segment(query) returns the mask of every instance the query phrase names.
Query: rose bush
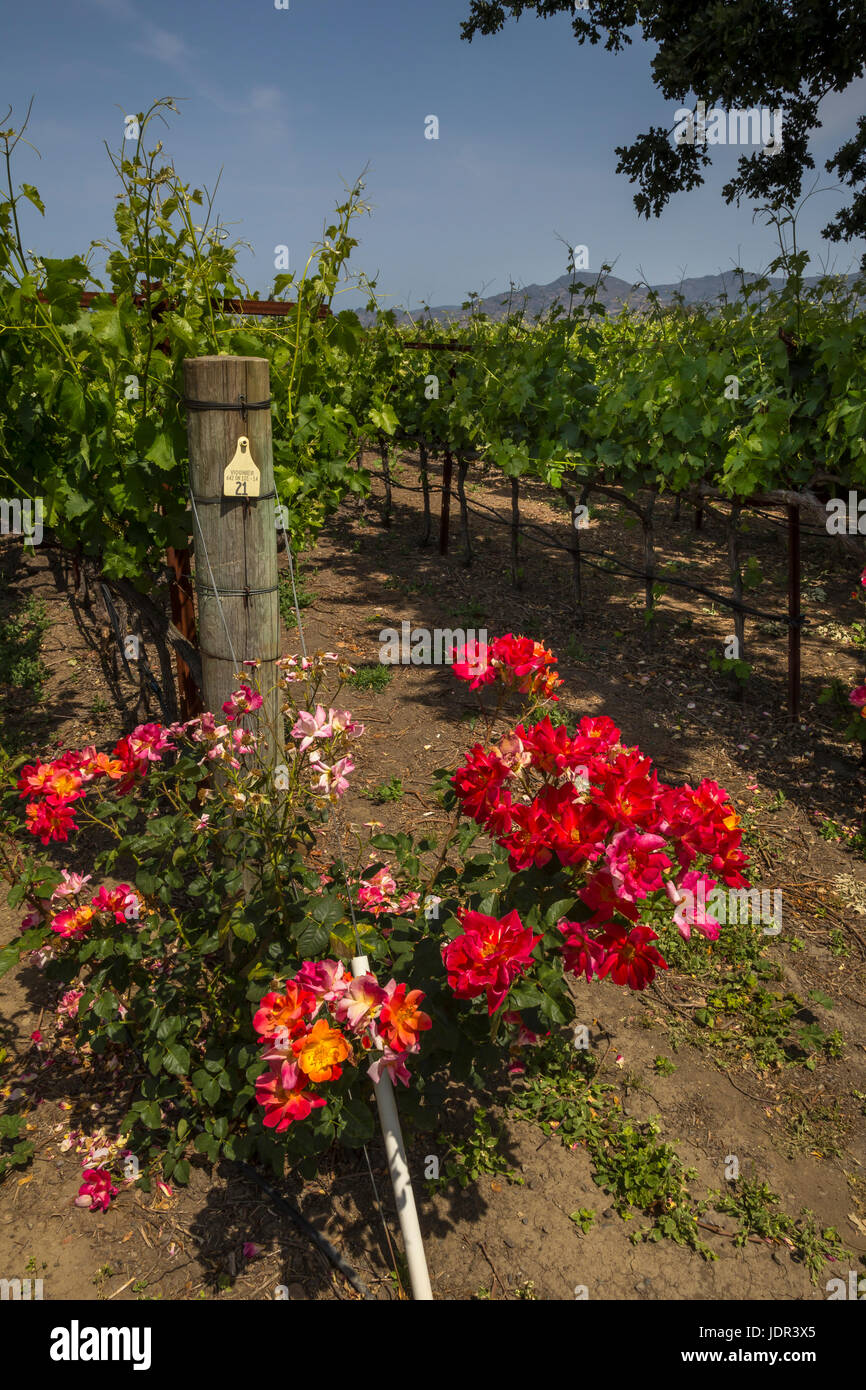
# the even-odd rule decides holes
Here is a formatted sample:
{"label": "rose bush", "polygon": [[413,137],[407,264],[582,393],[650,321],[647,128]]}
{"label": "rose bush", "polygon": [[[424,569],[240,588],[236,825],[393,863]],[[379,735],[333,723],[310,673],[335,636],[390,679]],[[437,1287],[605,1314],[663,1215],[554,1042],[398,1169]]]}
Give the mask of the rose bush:
{"label": "rose bush", "polygon": [[[360,1146],[375,1132],[370,1085],[386,1071],[401,1083],[401,1110],[420,1127],[435,1127],[450,1080],[482,1086],[540,1034],[574,1021],[577,979],[644,990],[664,968],[664,933],[718,935],[718,923],[694,907],[697,886],[745,885],[742,834],[729,797],[715,782],[670,787],[606,716],[581,718],[572,731],[543,712],[557,700],[556,657],[538,642],[509,634],[459,655],[453,673],[477,691],[487,730],[457,768],[438,771],[435,786],[452,817],[444,838],[347,834],[339,810],[354,770],[353,750],[364,729],[336,702],[349,669],[331,652],[279,661],[286,760],[275,769],[261,759],[263,701],[252,662],[221,713],[170,726],[142,725],[106,753],[89,748],[19,768],[16,789],[28,833],[47,846],[89,827],[102,841],[95,872],[127,877],[114,885],[24,856],[11,837],[22,818],[9,808],[0,854],[14,902],[28,905],[20,938],[0,954],[0,970],[25,957],[38,963],[58,986],[56,1047],[103,1059],[132,1084],[122,1131],[146,1175],[185,1182],[195,1150],[209,1159],[258,1156],[282,1173],[286,1159],[301,1166],[334,1141]],[[95,1210],[113,1195],[110,1179],[84,1178]],[[515,695],[525,706],[517,723],[502,711]],[[347,964],[362,953],[371,967],[354,979]]]}

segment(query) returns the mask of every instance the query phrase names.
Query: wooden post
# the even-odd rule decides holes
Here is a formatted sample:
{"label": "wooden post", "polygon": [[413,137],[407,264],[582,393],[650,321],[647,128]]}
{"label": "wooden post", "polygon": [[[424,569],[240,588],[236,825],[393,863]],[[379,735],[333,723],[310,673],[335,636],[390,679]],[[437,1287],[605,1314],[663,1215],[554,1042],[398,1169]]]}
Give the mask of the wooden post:
{"label": "wooden post", "polygon": [[419,545],[424,548],[430,542],[432,523],[430,500],[429,478],[427,470],[428,456],[426,443],[419,440],[419,462],[423,496],[424,518],[424,526]]}
{"label": "wooden post", "polygon": [[[440,518],[439,552],[442,556],[448,553],[449,539],[449,528],[453,459],[450,447],[446,447],[443,464],[442,495]],[[449,379],[452,389],[456,373],[455,367],[452,362],[448,370]]]}
{"label": "wooden post", "polygon": [[[797,619],[801,618],[800,607],[800,514],[798,506],[788,505],[788,619]],[[791,624],[788,630],[788,708],[790,721],[798,724],[800,716],[801,626]]]}
{"label": "wooden post", "polygon": [[458,451],[458,477],[457,486],[461,517],[461,528],[463,537],[464,565],[468,567],[472,564],[472,551],[468,508],[465,490],[465,481],[468,468],[468,458],[462,451]]}
{"label": "wooden post", "polygon": [[448,554],[450,508],[453,467],[453,458],[450,449],[446,449],[443,464],[442,495],[440,517],[439,553],[443,555]]}
{"label": "wooden post", "polygon": [[[195,582],[198,600],[204,707],[222,721],[222,704],[238,686],[237,674],[244,659],[259,659],[262,666],[248,674],[257,678],[264,698],[260,748],[264,763],[280,762],[284,743],[280,697],[275,662],[280,655],[275,507],[270,408],[251,409],[245,414],[238,406],[268,401],[270,393],[268,360],[254,357],[207,356],[184,361],[184,379],[187,401],[205,403],[205,408],[187,406],[191,492],[194,500]],[[260,497],[223,496],[224,471],[235,454],[240,436],[249,438],[249,453],[260,472]]]}

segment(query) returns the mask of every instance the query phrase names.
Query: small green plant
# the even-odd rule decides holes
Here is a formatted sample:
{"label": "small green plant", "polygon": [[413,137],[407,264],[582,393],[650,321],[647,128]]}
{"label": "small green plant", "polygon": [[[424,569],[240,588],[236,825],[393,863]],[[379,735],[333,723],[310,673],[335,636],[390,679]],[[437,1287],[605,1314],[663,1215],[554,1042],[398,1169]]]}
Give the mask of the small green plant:
{"label": "small green plant", "polygon": [[7,1114],[0,1116],[0,1182],[13,1167],[22,1167],[29,1163],[32,1158],[35,1146],[31,1141],[18,1139],[25,1123],[22,1115]]}
{"label": "small green plant", "polygon": [[45,602],[31,596],[24,603],[18,612],[13,613],[0,623],[0,684],[31,690],[39,695],[49,673],[41,659],[40,653],[42,641],[49,624]]}
{"label": "small green plant", "polygon": [[[292,588],[290,571],[286,570],[281,570],[278,576],[278,598],[280,615],[287,629],[291,629],[297,626],[297,619]],[[310,606],[315,600],[315,595],[307,589],[299,571],[296,566],[295,573],[295,582],[297,593],[297,603],[299,609],[304,609]]]}
{"label": "small green plant", "polygon": [[835,1059],[843,1054],[844,1041],[838,1029],[827,1033],[816,1020],[810,1019],[802,998],[790,993],[782,995],[765,989],[758,983],[759,973],[748,969],[729,973],[724,981],[706,991],[706,1004],[695,1009],[693,1016],[702,1031],[706,1044],[752,1064],[759,1069],[784,1065],[801,1065],[808,1070],[814,1070],[819,1058]]}
{"label": "small green plant", "polygon": [[578,1228],[582,1234],[588,1233],[592,1226],[596,1218],[596,1214],[594,1210],[586,1208],[582,1208],[570,1214],[569,1218]]}
{"label": "small green plant", "polygon": [[741,686],[745,685],[751,674],[752,668],[750,664],[738,658],[720,656],[715,652],[711,652],[709,659],[709,666],[711,670],[731,677]]}
{"label": "small green plant", "polygon": [[515,1298],[522,1300],[538,1301],[538,1295],[536,1291],[534,1281],[527,1279],[514,1288],[514,1294]]}
{"label": "small green plant", "polygon": [[562,1037],[556,1037],[537,1049],[528,1063],[524,1089],[513,1098],[509,1107],[524,1119],[534,1120],[546,1134],[555,1134],[568,1149],[581,1142],[590,1156],[593,1181],[613,1198],[614,1207],[624,1220],[632,1220],[637,1210],[651,1217],[651,1225],[634,1233],[633,1241],[657,1241],[666,1237],[691,1248],[709,1260],[717,1258],[700,1238],[698,1219],[707,1206],[691,1196],[687,1185],[696,1175],[684,1166],[672,1145],[658,1142],[659,1126],[653,1121],[636,1122],[623,1119],[620,1101],[612,1086],[594,1080],[595,1062],[584,1053],[578,1052]]}
{"label": "small green plant", "polygon": [[478,604],[471,600],[451,611],[451,616],[472,627],[477,627],[485,621],[485,610]]}
{"label": "small green plant", "polygon": [[844,1114],[838,1101],[832,1100],[823,1104],[812,1103],[784,1116],[785,1127],[791,1139],[793,1150],[809,1151],[815,1157],[840,1158],[844,1151],[844,1141],[847,1128]]}
{"label": "small green plant", "polygon": [[835,679],[819,693],[817,704],[831,707],[834,725],[841,731],[841,737],[847,741],[859,742],[866,749],[866,720],[862,716],[864,707],[852,705],[849,698],[851,688],[839,679]]}
{"label": "small green plant", "polygon": [[98,1268],[91,1282],[97,1287],[97,1298],[103,1299],[105,1295],[105,1284],[106,1280],[112,1277],[114,1272],[110,1264],[105,1264]]}
{"label": "small green plant", "polygon": [[478,1107],[472,1113],[472,1129],[466,1137],[458,1138],[440,1135],[439,1139],[446,1150],[446,1156],[438,1179],[433,1182],[434,1188],[442,1188],[455,1181],[463,1189],[485,1174],[501,1174],[513,1182],[522,1183],[522,1179],[511,1170],[500,1150],[502,1131],[495,1127],[484,1107]]}
{"label": "small green plant", "polygon": [[733,1184],[724,1196],[716,1194],[715,1210],[735,1216],[739,1223],[734,1244],[744,1246],[752,1236],[785,1245],[792,1251],[792,1257],[807,1266],[813,1285],[817,1283],[826,1261],[852,1258],[834,1227],[818,1229],[813,1213],[803,1207],[799,1219],[775,1210],[781,1199],[772,1191],[767,1183],[756,1180],[742,1179]]}
{"label": "small green plant", "polygon": [[743,571],[742,578],[743,588],[748,591],[757,589],[762,584],[764,577],[763,569],[761,564],[754,555],[749,557]]}
{"label": "small green plant", "polygon": [[656,1056],[653,1063],[654,1071],[659,1075],[671,1075],[676,1069],[676,1065],[670,1058],[663,1056]]}
{"label": "small green plant", "polygon": [[403,795],[403,787],[402,780],[393,775],[387,783],[382,783],[371,789],[362,789],[359,794],[376,805],[399,800]]}
{"label": "small green plant", "polygon": [[389,1278],[396,1294],[399,1299],[404,1299],[408,1296],[406,1292],[410,1287],[410,1280],[408,1263],[402,1251],[398,1249],[393,1252],[396,1267],[389,1271]]}
{"label": "small green plant", "polygon": [[109,708],[108,702],[101,696],[96,696],[88,709],[92,717],[98,718],[106,714]]}
{"label": "small green plant", "polygon": [[846,939],[843,931],[838,928],[834,928],[830,935],[829,948],[832,954],[837,957],[844,958],[850,955],[852,949],[850,944]]}
{"label": "small green plant", "polygon": [[348,678],[347,684],[359,691],[367,691],[380,692],[386,688],[391,681],[393,673],[390,667],[378,663],[377,665],[359,667],[354,675]]}
{"label": "small green plant", "polygon": [[577,712],[559,703],[555,708],[547,713],[547,717],[550,721],[552,726],[556,728],[561,726],[567,729],[572,729],[576,726],[579,716]]}

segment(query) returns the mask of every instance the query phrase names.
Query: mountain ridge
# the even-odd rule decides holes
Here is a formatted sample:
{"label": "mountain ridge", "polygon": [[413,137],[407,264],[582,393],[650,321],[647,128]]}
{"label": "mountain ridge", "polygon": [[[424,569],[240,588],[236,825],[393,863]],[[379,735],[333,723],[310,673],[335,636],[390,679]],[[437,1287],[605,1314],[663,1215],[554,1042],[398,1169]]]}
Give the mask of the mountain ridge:
{"label": "mountain ridge", "polygon": [[[680,293],[688,304],[715,304],[723,294],[730,300],[736,299],[742,282],[752,284],[763,277],[754,272],[745,272],[740,276],[730,271],[709,275],[686,277],[678,282],[667,282],[648,287],[645,283],[630,282],[608,274],[599,286],[597,298],[609,313],[617,313],[628,304],[633,310],[650,308],[650,291],[656,292],[662,305],[672,304]],[[547,284],[533,283],[477,299],[474,306],[496,322],[508,316],[510,300],[512,312],[525,303],[525,316],[530,319],[547,312],[558,302],[567,308],[569,285],[582,283],[589,286],[596,280],[598,273],[587,270],[564,274]],[[416,311],[394,310],[397,323],[432,321],[442,323],[467,321],[471,312],[459,303],[426,307]],[[357,311],[365,326],[375,321],[375,313]],[[767,277],[772,289],[780,289],[785,283],[783,277]],[[818,284],[823,276],[804,276],[804,285],[811,286]],[[854,276],[841,276],[842,280],[851,281]]]}

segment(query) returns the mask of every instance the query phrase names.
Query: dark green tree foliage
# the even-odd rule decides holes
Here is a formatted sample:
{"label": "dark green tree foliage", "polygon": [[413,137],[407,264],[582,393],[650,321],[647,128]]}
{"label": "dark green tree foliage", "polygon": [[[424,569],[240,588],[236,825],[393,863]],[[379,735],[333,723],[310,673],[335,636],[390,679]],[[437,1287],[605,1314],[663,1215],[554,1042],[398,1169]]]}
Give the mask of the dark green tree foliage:
{"label": "dark green tree foliage", "polygon": [[[576,39],[617,52],[632,42],[631,30],[638,26],[644,39],[656,47],[651,66],[653,81],[666,100],[683,107],[700,99],[723,110],[747,110],[760,105],[783,111],[783,147],[770,158],[760,149],[739,158],[737,173],[722,189],[728,203],[745,198],[763,199],[778,210],[800,198],[804,174],[816,166],[808,148],[811,136],[820,128],[819,107],[827,93],[844,91],[866,70],[866,4],[861,0],[740,0],[698,4],[691,0],[588,0],[579,8],[569,0],[471,0],[469,19],[460,26],[463,39],[499,32],[509,18],[532,12],[543,18],[568,13]],[[711,150],[706,144],[674,144],[671,129],[653,126],[628,146],[617,147],[618,170],[639,186],[634,205],[643,217],[659,216],[673,194],[703,184],[703,168],[710,162]],[[866,114],[824,167],[854,194],[822,233],[834,243],[866,235]]]}

